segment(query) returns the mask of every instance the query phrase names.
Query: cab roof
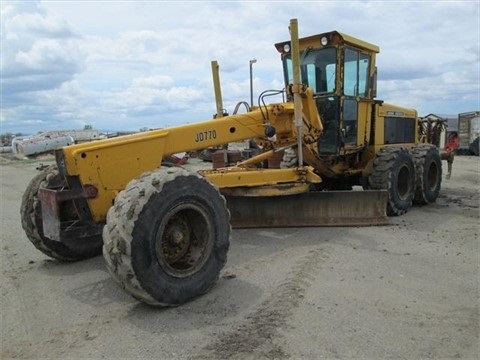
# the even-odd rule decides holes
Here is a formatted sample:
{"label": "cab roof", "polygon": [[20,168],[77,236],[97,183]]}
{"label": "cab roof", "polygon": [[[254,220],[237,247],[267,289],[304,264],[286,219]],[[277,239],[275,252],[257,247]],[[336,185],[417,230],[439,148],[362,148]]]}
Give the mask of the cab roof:
{"label": "cab roof", "polygon": [[[328,41],[327,45],[340,45],[344,44],[359,48],[364,50],[376,53],[381,52],[378,46],[368,42],[359,39],[347,34],[336,31],[327,32],[302,38],[299,39],[299,46],[301,51],[308,47],[319,48],[323,47],[321,40],[324,38]],[[283,49],[283,45],[291,41],[285,41],[280,43],[275,44],[275,46],[278,50]]]}

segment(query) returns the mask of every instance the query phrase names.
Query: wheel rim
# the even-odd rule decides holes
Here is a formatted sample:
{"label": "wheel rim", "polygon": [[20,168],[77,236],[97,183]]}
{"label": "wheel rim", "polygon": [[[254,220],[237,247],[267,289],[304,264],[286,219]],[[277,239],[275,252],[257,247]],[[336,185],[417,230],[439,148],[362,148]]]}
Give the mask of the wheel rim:
{"label": "wheel rim", "polygon": [[214,229],[212,222],[205,209],[195,204],[185,204],[174,207],[170,210],[163,219],[157,231],[155,245],[155,249],[158,263],[169,275],[176,277],[186,277],[198,272],[206,262],[211,253],[213,245]]}
{"label": "wheel rim", "polygon": [[433,190],[437,187],[438,181],[438,168],[436,163],[434,162],[432,162],[428,170],[427,177],[427,183],[429,190]]}
{"label": "wheel rim", "polygon": [[397,192],[401,200],[406,200],[411,192],[411,175],[408,167],[406,166],[402,166],[399,170],[397,180]]}

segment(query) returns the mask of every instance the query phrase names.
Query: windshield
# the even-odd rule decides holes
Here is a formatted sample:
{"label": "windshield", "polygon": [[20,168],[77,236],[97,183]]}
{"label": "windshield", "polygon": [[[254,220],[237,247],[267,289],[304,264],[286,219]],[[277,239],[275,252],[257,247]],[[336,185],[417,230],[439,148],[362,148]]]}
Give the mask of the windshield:
{"label": "windshield", "polygon": [[[306,85],[314,90],[315,94],[323,94],[335,92],[336,76],[336,48],[323,48],[325,49],[313,50],[308,50],[308,49],[300,54],[301,64],[301,83]],[[293,70],[291,57],[287,57],[285,61],[286,75],[289,84],[293,84]]]}

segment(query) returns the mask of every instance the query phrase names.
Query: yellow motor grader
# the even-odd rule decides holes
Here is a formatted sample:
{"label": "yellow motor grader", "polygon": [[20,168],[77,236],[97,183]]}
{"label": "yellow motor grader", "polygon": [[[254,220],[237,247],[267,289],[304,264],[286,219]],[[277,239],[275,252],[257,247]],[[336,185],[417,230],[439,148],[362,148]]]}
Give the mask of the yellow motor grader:
{"label": "yellow motor grader", "polygon": [[[139,300],[156,306],[176,306],[206,292],[214,285],[227,258],[231,227],[371,225],[386,223],[386,215],[402,215],[413,203],[426,204],[435,201],[440,191],[442,173],[440,155],[435,145],[419,144],[417,111],[393,105],[375,99],[377,74],[375,62],[379,47],[335,31],[298,39],[298,20],[292,19],[289,26],[291,39],[274,45],[281,56],[285,77],[284,102],[265,105],[264,99],[272,93],[264,92],[259,98],[258,106],[249,107],[245,113],[215,117],[206,121],[69,146],[56,151],[56,165],[45,169],[31,181],[23,197],[21,212],[22,225],[29,239],[39,250],[58,260],[74,261],[103,253],[109,271],[125,290]],[[245,140],[253,140],[259,149],[257,154],[227,167],[205,169],[193,173],[180,166],[166,166],[163,161],[168,155],[216,147]],[[288,157],[281,168],[267,168],[264,162],[281,151]]]}

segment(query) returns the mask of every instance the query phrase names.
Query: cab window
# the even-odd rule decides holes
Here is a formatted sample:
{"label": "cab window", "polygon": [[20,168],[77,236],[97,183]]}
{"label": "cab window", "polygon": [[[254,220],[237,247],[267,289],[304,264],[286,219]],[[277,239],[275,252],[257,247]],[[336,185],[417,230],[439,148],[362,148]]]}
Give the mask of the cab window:
{"label": "cab window", "polygon": [[[314,90],[315,94],[323,94],[335,92],[336,78],[336,48],[324,48],[326,49],[310,50],[305,50],[300,55],[301,65],[300,67],[301,83],[306,85]],[[293,81],[293,75],[292,62],[290,57],[287,57],[285,61],[285,67],[287,83],[292,85]]]}
{"label": "cab window", "polygon": [[368,93],[368,78],[370,62],[370,57],[367,55],[355,50],[349,48],[345,48],[344,57],[344,96],[367,97]]}

